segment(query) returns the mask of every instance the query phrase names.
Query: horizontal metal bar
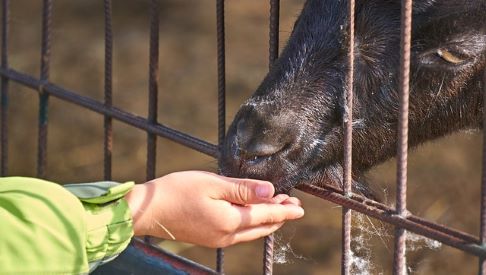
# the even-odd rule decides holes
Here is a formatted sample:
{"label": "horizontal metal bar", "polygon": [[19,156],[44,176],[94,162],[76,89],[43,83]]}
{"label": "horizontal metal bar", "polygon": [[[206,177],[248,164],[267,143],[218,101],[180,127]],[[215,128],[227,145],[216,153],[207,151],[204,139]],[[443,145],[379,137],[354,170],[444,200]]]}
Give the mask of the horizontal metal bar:
{"label": "horizontal metal bar", "polygon": [[215,271],[205,266],[190,260],[166,251],[155,245],[146,243],[140,239],[134,238],[132,242],[133,246],[143,251],[146,255],[154,257],[164,262],[168,263],[172,266],[180,270],[189,274],[201,275],[206,274],[220,274]]}
{"label": "horizontal metal bar", "polygon": [[99,267],[91,274],[95,275],[108,274],[142,274],[159,275],[174,274],[209,275],[215,275],[219,273],[205,266],[190,260],[166,251],[155,245],[145,243],[141,240],[137,238],[133,238],[129,246],[119,255],[114,260]]}
{"label": "horizontal metal bar", "polygon": [[217,146],[200,139],[191,136],[163,125],[159,123],[153,124],[144,118],[124,111],[115,107],[106,106],[102,103],[91,98],[79,95],[56,85],[50,83],[44,84],[39,80],[29,75],[10,69],[0,68],[0,75],[38,91],[42,90],[55,97],[78,105],[104,115],[112,117],[120,121],[128,124],[145,131],[173,141],[215,158],[218,158],[218,148]]}
{"label": "horizontal metal bar", "polygon": [[312,185],[302,184],[297,189],[359,212],[378,219],[385,222],[398,226],[415,233],[459,249],[477,256],[486,257],[486,247],[480,245],[479,239],[469,234],[454,230],[441,225],[426,221],[426,222],[419,218],[410,214],[404,217],[397,215],[395,210],[385,205],[358,195],[354,194],[350,197],[344,197],[342,191],[330,186],[317,187]]}

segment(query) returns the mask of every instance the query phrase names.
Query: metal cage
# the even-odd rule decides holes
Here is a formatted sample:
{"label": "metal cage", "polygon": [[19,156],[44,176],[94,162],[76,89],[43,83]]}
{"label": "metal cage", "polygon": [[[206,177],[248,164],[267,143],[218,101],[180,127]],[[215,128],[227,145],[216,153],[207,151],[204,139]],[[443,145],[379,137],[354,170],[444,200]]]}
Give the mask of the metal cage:
{"label": "metal cage", "polygon": [[[10,0],[2,0],[1,77],[1,162],[0,171],[2,176],[7,175],[8,151],[7,126],[9,83],[14,82],[27,87],[39,94],[39,107],[37,177],[45,177],[49,98],[54,97],[100,114],[104,116],[104,178],[110,180],[112,168],[112,121],[115,119],[147,132],[147,146],[146,179],[155,178],[156,141],[157,137],[165,138],[218,159],[218,148],[223,142],[226,128],[225,121],[225,23],[224,0],[216,0],[217,27],[218,79],[218,146],[165,126],[157,121],[158,72],[159,64],[159,0],[150,0],[150,33],[149,94],[148,117],[144,118],[115,107],[112,103],[112,13],[111,0],[104,0],[105,30],[105,42],[104,101],[100,102],[59,86],[49,81],[50,50],[52,27],[52,0],[43,0],[41,46],[41,72],[39,78],[26,74],[9,66],[8,57]],[[427,237],[477,256],[479,260],[479,274],[486,274],[486,175],[483,160],[483,169],[481,203],[481,226],[479,238],[475,236],[426,220],[409,213],[406,206],[408,133],[408,104],[411,36],[412,0],[402,0],[400,61],[400,100],[398,156],[397,167],[397,201],[395,209],[351,192],[352,115],[353,93],[353,63],[354,27],[354,0],[348,0],[349,42],[347,85],[345,103],[348,107],[345,117],[344,189],[340,190],[328,185],[321,187],[305,185],[297,187],[302,191],[343,206],[342,223],[342,274],[350,274],[351,211],[357,211],[395,226],[394,267],[394,274],[406,274],[405,256],[406,252],[405,242],[407,231]],[[224,255],[222,249],[217,250],[216,269],[214,270],[161,251],[136,239],[130,248],[132,258],[141,253],[142,257],[154,257],[193,274],[224,273],[223,264]],[[270,66],[278,57],[279,16],[280,0],[270,0],[269,61]],[[265,238],[264,247],[263,274],[271,274],[273,261],[273,236]]]}

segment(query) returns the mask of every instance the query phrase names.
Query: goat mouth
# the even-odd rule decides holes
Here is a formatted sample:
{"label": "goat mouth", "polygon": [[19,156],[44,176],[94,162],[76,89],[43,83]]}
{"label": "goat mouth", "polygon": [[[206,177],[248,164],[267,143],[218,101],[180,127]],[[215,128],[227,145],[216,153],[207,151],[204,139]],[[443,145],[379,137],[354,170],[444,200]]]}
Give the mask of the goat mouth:
{"label": "goat mouth", "polygon": [[337,175],[342,171],[341,166],[333,157],[332,150],[330,150],[322,144],[315,144],[310,150],[301,144],[288,144],[284,146],[278,151],[270,155],[257,155],[249,157],[239,151],[235,143],[231,143],[227,145],[220,159],[220,172],[224,175],[232,177],[249,178],[271,181],[275,188],[277,194],[282,193],[288,193],[294,188],[303,184],[310,184],[318,186],[324,183],[341,188],[342,175]]}
{"label": "goat mouth", "polygon": [[253,156],[249,158],[248,158],[243,162],[241,162],[240,169],[244,166],[253,167],[257,167],[266,165],[266,164],[271,162],[275,159],[276,155],[276,154],[272,155],[269,155]]}
{"label": "goat mouth", "polygon": [[342,188],[342,169],[340,164],[337,163],[324,166],[319,166],[311,168],[309,167],[301,167],[297,166],[290,170],[270,168],[259,170],[261,169],[253,169],[244,171],[240,170],[240,176],[270,181],[274,186],[277,194],[286,194],[290,193],[292,189],[304,184],[308,184],[318,186],[322,186],[323,184],[330,185],[340,189]]}

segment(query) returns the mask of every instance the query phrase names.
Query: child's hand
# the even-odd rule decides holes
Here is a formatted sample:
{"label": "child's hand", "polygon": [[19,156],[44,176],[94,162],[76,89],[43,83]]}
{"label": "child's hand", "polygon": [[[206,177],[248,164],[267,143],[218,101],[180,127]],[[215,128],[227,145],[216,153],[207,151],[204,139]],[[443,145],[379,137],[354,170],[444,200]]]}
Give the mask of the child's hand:
{"label": "child's hand", "polygon": [[208,247],[225,247],[240,242],[253,240],[270,234],[282,226],[285,221],[299,218],[303,216],[304,212],[299,199],[285,195],[278,195],[274,197],[274,189],[271,183],[259,180],[231,178],[217,175],[212,173],[199,171],[187,171],[170,174],[140,185],[136,185],[126,197],[133,215],[135,235],[148,235],[191,243]]}

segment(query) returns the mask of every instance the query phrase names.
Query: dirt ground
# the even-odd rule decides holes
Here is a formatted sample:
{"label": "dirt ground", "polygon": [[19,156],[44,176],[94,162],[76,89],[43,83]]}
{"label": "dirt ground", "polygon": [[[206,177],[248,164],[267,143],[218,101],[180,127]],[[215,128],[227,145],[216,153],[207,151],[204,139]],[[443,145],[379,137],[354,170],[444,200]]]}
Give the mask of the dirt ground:
{"label": "dirt ground", "polygon": [[[208,0],[162,0],[160,15],[160,68],[158,120],[162,123],[215,144],[217,139],[215,2]],[[477,235],[479,228],[479,209],[482,132],[467,131],[425,144],[412,151],[410,156],[408,202],[411,213]],[[103,97],[103,68],[104,60],[103,1],[83,1],[54,1],[51,82],[101,101]],[[48,156],[48,178],[62,183],[91,181],[103,179],[103,120],[101,116],[51,97],[49,111]],[[341,208],[335,205],[296,191],[305,204],[306,216],[301,220],[287,224],[278,234],[277,252],[283,253],[275,267],[275,274],[340,274]],[[268,19],[269,7],[267,1],[248,0],[244,1],[226,1],[228,124],[239,106],[256,88],[268,69]],[[114,106],[142,116],[147,116],[148,81],[148,1],[114,1]],[[35,176],[37,120],[37,94],[12,82],[10,89],[9,122],[9,175]],[[9,64],[16,70],[38,76],[40,64],[40,1],[12,0],[10,55]],[[357,274],[390,274],[393,251],[392,227],[362,216],[354,216],[355,224],[353,246],[357,255],[366,260],[360,263],[361,270],[370,272]],[[415,238],[410,242],[408,258],[410,274],[475,274],[478,265],[476,258],[446,246],[436,248],[434,243]],[[114,132],[113,178],[120,181],[133,180],[143,183],[146,157],[146,133],[115,121]],[[157,148],[157,176],[184,169],[201,169],[215,171],[217,164],[215,160],[159,137]],[[261,272],[261,240],[246,244],[237,245],[226,250],[225,269],[228,274],[257,274]],[[392,160],[370,171],[369,177],[374,189],[379,190],[388,204],[394,204],[395,161]],[[283,45],[302,6],[303,0],[281,0],[281,45]],[[212,249],[164,243],[184,256],[212,267],[216,259]]]}

